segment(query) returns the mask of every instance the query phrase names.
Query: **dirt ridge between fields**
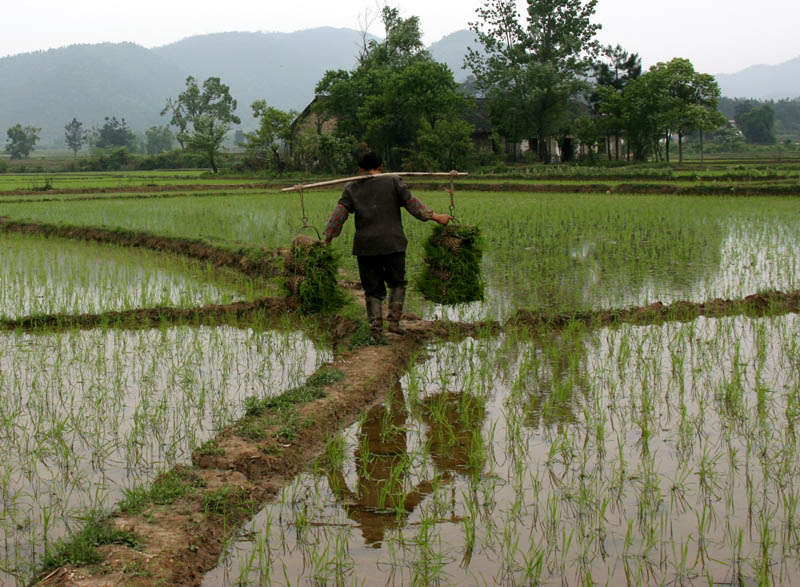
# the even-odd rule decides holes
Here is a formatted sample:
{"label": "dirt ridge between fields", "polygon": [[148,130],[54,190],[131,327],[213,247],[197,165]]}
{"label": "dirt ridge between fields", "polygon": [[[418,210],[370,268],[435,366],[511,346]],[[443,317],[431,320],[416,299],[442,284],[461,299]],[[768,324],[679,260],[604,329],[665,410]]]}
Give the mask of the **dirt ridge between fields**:
{"label": "dirt ridge between fields", "polygon": [[0,217],[0,231],[84,241],[150,250],[175,254],[210,263],[214,266],[230,268],[250,276],[271,277],[281,275],[284,269],[285,252],[282,248],[273,250],[240,244],[238,249],[231,249],[220,247],[199,239],[161,236],[145,232],[118,228],[112,229],[100,227],[60,225],[22,221],[14,221],[6,217]]}

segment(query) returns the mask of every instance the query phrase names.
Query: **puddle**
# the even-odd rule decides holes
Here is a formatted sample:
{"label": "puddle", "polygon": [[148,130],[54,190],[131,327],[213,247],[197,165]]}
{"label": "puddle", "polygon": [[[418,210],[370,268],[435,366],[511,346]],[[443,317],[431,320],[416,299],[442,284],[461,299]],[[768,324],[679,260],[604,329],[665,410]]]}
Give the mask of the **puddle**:
{"label": "puddle", "polygon": [[204,585],[311,584],[521,584],[640,583],[644,584],[710,582],[722,584],[791,583],[800,580],[800,492],[794,485],[800,462],[795,426],[800,420],[800,350],[796,337],[800,316],[753,320],[741,317],[591,331],[574,330],[540,339],[502,337],[440,346],[412,369],[390,401],[370,412],[333,444],[310,472],[301,476],[251,522],[205,581]]}
{"label": "puddle", "polygon": [[291,332],[257,332],[226,327],[206,328],[177,327],[160,330],[128,331],[73,331],[53,335],[7,334],[0,336],[0,451],[4,456],[0,466],[0,566],[28,576],[45,546],[74,527],[88,509],[109,509],[122,497],[124,490],[149,483],[160,472],[190,460],[192,450],[242,414],[245,397],[269,397],[299,384],[323,362],[330,359],[330,352],[319,350],[302,334]]}

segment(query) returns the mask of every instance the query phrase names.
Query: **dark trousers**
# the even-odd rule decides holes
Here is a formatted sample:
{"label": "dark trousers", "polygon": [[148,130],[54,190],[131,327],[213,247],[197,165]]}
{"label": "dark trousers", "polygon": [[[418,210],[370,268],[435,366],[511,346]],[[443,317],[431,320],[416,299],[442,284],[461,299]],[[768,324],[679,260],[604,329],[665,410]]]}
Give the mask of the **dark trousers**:
{"label": "dark trousers", "polygon": [[386,285],[392,288],[406,285],[405,272],[405,251],[386,255],[362,256],[357,257],[360,278],[366,296],[378,298],[382,300],[386,298]]}

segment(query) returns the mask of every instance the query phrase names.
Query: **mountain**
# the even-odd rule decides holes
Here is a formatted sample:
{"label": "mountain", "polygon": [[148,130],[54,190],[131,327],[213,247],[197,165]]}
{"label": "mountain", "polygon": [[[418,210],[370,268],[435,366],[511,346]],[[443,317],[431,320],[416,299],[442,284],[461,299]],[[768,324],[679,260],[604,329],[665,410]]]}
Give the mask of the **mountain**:
{"label": "mountain", "polygon": [[[313,99],[315,86],[327,69],[353,69],[363,40],[361,31],[323,27],[291,33],[265,33],[235,32],[193,36],[165,46],[148,49],[131,43],[80,45],[0,58],[0,140],[0,145],[7,129],[17,123],[42,128],[40,146],[63,145],[64,127],[73,117],[84,123],[85,128],[102,125],[105,117],[125,118],[130,128],[139,132],[150,126],[167,124],[168,119],[159,115],[167,98],[177,96],[185,87],[185,79],[191,75],[200,83],[211,76],[220,77],[237,101],[243,130],[255,128],[249,104],[258,99],[266,99],[268,104],[284,110],[302,110]],[[451,67],[458,81],[463,81],[468,73],[461,68],[467,45],[474,44],[473,32],[459,30],[429,47],[433,56]]]}
{"label": "mountain", "polygon": [[354,66],[362,38],[358,30],[325,27],[289,33],[253,33],[243,32],[211,34],[191,37],[169,45],[152,49],[154,53],[201,81],[212,76],[220,77],[223,82],[230,86],[231,95],[238,101],[238,113],[243,120],[250,120],[250,104],[257,99],[266,99],[269,105],[284,110],[302,110],[313,98],[316,84],[328,69],[350,69]]}
{"label": "mountain", "polygon": [[191,75],[201,82],[211,76],[220,77],[238,103],[237,114],[242,118],[244,130],[255,128],[249,105],[257,99],[266,99],[269,105],[284,109],[302,110],[313,98],[315,85],[327,69],[351,69],[355,63],[362,37],[359,31],[348,29],[320,28],[292,33],[227,33],[196,36],[162,47],[148,49],[131,43],[80,45],[12,56],[0,59],[0,133],[4,139],[5,130],[17,123],[42,128],[40,145],[63,144],[64,126],[75,116],[86,128],[102,125],[106,116],[124,117],[130,128],[138,132],[150,126],[167,124],[168,119],[159,115],[168,97],[176,97],[185,87],[185,79]]}
{"label": "mountain", "polygon": [[460,30],[446,36],[429,47],[429,51],[435,60],[448,65],[454,75],[455,80],[460,83],[464,82],[471,73],[468,69],[463,69],[464,61],[469,46],[477,50],[480,46],[474,32],[467,30]]}
{"label": "mountain", "polygon": [[756,65],[733,74],[717,74],[715,77],[719,85],[723,96],[734,98],[778,99],[787,98],[794,99],[800,97],[800,56],[778,65]]}
{"label": "mountain", "polygon": [[69,47],[19,55],[0,59],[0,77],[4,82],[0,87],[0,133],[17,123],[42,128],[42,138],[63,135],[65,125],[74,117],[83,122],[85,127],[101,124],[105,116],[124,117],[131,128],[142,128],[161,123],[159,114],[167,96],[176,94],[182,85],[184,74],[179,68],[151,51],[131,43],[116,44],[74,45]]}

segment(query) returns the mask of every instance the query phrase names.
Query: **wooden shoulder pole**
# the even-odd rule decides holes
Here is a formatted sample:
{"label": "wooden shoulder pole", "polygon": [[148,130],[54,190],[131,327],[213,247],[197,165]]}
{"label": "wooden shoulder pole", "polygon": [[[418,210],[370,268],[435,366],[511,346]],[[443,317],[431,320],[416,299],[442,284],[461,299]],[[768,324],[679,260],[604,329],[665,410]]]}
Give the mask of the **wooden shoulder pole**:
{"label": "wooden shoulder pole", "polygon": [[[351,177],[331,180],[309,184],[301,184],[281,189],[282,192],[299,191],[307,189],[330,186],[355,181],[363,180],[375,176],[371,175],[359,175]],[[386,173],[379,174],[385,176],[418,176],[441,177],[450,177],[451,181],[456,176],[465,176],[469,173],[453,171],[451,172],[408,172]]]}

